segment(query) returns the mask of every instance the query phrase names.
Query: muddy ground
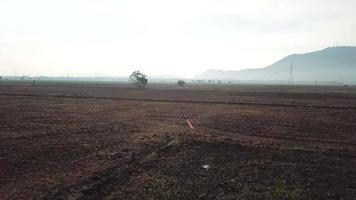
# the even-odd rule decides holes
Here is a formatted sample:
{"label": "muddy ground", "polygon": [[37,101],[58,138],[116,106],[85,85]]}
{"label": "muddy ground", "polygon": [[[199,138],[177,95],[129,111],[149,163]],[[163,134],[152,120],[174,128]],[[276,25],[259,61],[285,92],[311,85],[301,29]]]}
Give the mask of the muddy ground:
{"label": "muddy ground", "polygon": [[[213,86],[176,88],[170,85],[157,85],[145,90],[129,89],[127,85],[91,84],[42,84],[33,87],[25,84],[0,85],[0,199],[351,199],[356,199],[356,88],[351,87],[281,86]],[[187,115],[194,127],[190,129],[182,114]]]}

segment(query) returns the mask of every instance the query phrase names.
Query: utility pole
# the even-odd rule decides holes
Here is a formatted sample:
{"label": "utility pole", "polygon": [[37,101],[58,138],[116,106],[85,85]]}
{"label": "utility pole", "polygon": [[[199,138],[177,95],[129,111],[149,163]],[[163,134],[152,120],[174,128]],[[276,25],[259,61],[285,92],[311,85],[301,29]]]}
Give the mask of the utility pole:
{"label": "utility pole", "polygon": [[290,64],[289,80],[289,84],[293,86],[294,84],[293,68],[293,63]]}

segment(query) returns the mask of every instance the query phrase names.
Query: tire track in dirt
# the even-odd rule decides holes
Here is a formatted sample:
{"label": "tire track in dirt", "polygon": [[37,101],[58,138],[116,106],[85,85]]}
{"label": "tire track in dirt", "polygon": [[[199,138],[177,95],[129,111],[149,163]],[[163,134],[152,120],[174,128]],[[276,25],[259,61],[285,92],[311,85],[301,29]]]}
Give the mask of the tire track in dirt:
{"label": "tire track in dirt", "polygon": [[247,102],[224,101],[220,101],[198,100],[184,100],[166,99],[144,98],[121,97],[114,97],[96,96],[92,96],[70,95],[52,95],[30,94],[24,94],[0,93],[0,96],[6,96],[29,97],[52,98],[56,98],[79,99],[91,99],[114,100],[119,100],[140,101],[155,102],[178,103],[184,103],[207,104],[216,104],[235,105],[256,106],[260,106],[283,107],[293,107],[308,108],[327,109],[331,109],[350,110],[348,109],[356,110],[356,106],[332,106],[312,105],[294,104],[272,103]]}
{"label": "tire track in dirt", "polygon": [[143,149],[139,152],[128,155],[127,159],[116,164],[111,167],[99,172],[97,172],[92,176],[85,179],[75,184],[59,188],[42,199],[46,200],[55,199],[55,200],[70,199],[102,199],[110,194],[116,190],[121,186],[127,182],[132,175],[138,172],[141,168],[141,161],[154,152],[155,152],[164,147],[172,141],[171,139],[157,145],[157,144]]}
{"label": "tire track in dirt", "polygon": [[[242,133],[227,131],[228,130],[223,130],[216,128],[205,126],[200,126],[200,127],[208,129],[211,129],[216,131],[226,133],[224,134],[238,135],[250,138],[272,139],[278,140],[293,141],[302,142],[306,142],[314,144],[316,143],[323,144],[342,145],[350,146],[352,147],[356,147],[356,143],[341,141],[326,140],[313,138],[303,138],[287,136],[267,135],[251,133],[246,134]],[[254,140],[256,139],[251,139]]]}

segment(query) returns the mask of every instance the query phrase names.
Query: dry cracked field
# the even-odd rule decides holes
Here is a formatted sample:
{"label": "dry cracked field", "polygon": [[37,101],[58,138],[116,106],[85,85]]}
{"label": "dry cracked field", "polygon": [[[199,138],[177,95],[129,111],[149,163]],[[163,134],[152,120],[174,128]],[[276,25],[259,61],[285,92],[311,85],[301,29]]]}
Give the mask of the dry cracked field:
{"label": "dry cracked field", "polygon": [[[0,199],[252,199],[356,199],[356,87],[268,86],[248,85],[234,86],[200,86],[177,88],[173,86],[155,85],[145,90],[136,90],[125,85],[103,84],[47,84],[43,83],[33,87],[25,84],[0,85]],[[186,114],[195,128],[191,131],[182,114]]]}

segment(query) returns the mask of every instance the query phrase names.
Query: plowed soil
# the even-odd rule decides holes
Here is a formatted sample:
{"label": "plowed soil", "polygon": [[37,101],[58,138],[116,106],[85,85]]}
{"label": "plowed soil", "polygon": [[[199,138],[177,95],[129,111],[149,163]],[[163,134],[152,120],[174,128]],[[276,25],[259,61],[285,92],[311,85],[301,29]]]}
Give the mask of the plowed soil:
{"label": "plowed soil", "polygon": [[[70,84],[42,82],[35,86],[23,84],[10,84],[0,85],[0,199],[272,199],[356,199],[356,87],[276,86],[243,85],[239,86],[188,86],[181,89],[171,85],[154,85],[144,90],[135,89],[125,85],[74,83]],[[185,120],[184,113],[195,128],[191,130]]]}

